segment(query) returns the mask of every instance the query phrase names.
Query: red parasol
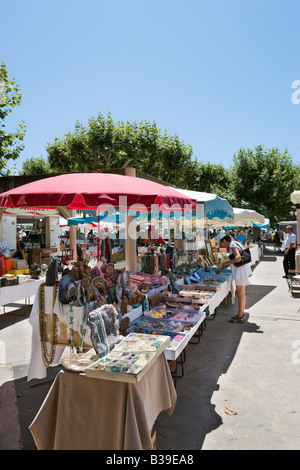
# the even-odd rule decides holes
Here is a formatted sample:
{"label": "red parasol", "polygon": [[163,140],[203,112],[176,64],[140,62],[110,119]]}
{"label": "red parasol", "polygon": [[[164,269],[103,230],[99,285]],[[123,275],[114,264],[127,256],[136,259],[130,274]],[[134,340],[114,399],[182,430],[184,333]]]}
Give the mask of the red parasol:
{"label": "red parasol", "polygon": [[[42,209],[65,208],[71,210],[81,210],[86,209],[97,210],[106,206],[112,206],[119,209],[133,209],[137,211],[150,211],[153,205],[159,206],[161,211],[173,211],[185,209],[190,210],[195,209],[196,201],[171,188],[152,181],[136,177],[107,173],[73,173],[60,175],[39,180],[23,185],[0,194],[0,207],[11,208],[23,208],[28,207]],[[132,260],[128,265],[134,265]],[[130,250],[133,254],[135,250]]]}
{"label": "red parasol", "polygon": [[183,209],[185,205],[190,205],[195,209],[196,202],[190,198],[170,188],[149,180],[123,175],[103,173],[71,173],[42,179],[23,185],[0,194],[0,207],[19,208],[29,207],[40,208],[51,208],[64,207],[71,210],[86,209],[96,209],[101,205],[107,205],[127,209],[134,205],[135,210],[150,210],[152,204],[163,205],[167,211],[167,208],[176,205]]}

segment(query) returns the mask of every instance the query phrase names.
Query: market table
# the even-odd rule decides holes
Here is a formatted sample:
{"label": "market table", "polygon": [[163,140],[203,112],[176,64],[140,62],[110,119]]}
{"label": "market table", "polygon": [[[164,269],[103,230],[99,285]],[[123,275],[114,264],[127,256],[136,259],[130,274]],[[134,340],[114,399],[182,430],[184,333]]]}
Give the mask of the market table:
{"label": "market table", "polygon": [[89,377],[83,375],[65,371],[59,372],[40,410],[29,428],[39,450],[152,450],[151,429],[159,413],[164,410],[168,414],[172,414],[176,404],[177,396],[168,365],[165,357],[162,353],[138,383],[119,382]]}
{"label": "market table", "polygon": [[[34,301],[29,319],[29,322],[32,327],[31,354],[27,380],[36,379],[42,379],[47,377],[47,369],[43,361],[41,349],[40,324],[40,314],[39,291],[38,291]],[[45,313],[50,317],[54,311],[57,315],[62,307],[56,298],[55,304],[53,309],[53,286],[45,286],[44,296],[45,294]],[[57,344],[55,348],[55,352],[53,361],[51,366],[59,365],[61,358],[67,344]],[[78,325],[83,314],[83,308],[79,307],[73,306],[74,316],[76,319]],[[86,333],[85,339],[85,343],[89,343],[90,348],[92,348],[92,344]],[[47,349],[50,350],[50,345],[47,341]],[[79,329],[79,327],[74,324],[74,329]],[[60,327],[62,327],[61,323]]]}
{"label": "market table", "polygon": [[260,248],[258,244],[252,244],[248,247],[250,248],[251,258],[251,266],[255,266],[260,260]]}
{"label": "market table", "polygon": [[[214,277],[217,279],[225,279],[218,285],[218,290],[214,291],[214,295],[205,303],[200,307],[201,310],[206,312],[208,317],[213,318],[216,314],[217,309],[224,299],[231,293],[233,304],[235,299],[235,283],[232,278],[231,270],[225,270],[226,276],[222,275],[216,275],[217,267],[211,267],[209,273],[206,273],[201,267],[198,271],[203,280],[210,277]],[[183,278],[176,281],[176,284],[181,288],[184,284],[184,280]],[[202,285],[195,283],[194,286],[199,285],[199,289]],[[205,287],[202,288],[205,290]]]}
{"label": "market table", "polygon": [[36,280],[28,280],[20,283],[16,285],[6,286],[0,288],[0,306],[4,307],[8,305],[15,306],[23,306],[23,304],[16,304],[16,301],[24,299],[30,299],[30,297],[35,296],[41,283],[45,281],[43,278]]}

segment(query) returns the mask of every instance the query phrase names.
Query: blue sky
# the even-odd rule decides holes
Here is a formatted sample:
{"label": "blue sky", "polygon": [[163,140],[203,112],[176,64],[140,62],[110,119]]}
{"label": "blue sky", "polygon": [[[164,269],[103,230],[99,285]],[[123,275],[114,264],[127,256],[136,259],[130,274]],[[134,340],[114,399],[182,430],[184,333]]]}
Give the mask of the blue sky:
{"label": "blue sky", "polygon": [[65,0],[46,2],[38,0],[16,0],[1,3],[1,26],[0,57],[6,64],[9,76],[14,77],[22,89],[23,96],[22,103],[6,122],[7,130],[11,130],[23,118],[27,127],[24,150],[16,165],[19,169],[26,158],[46,156],[46,145],[57,137],[62,138],[69,130],[73,130],[77,119],[84,124],[99,111],[106,116],[109,110],[114,120],[156,121],[158,127],[172,134],[177,133],[184,142],[192,145],[195,157],[204,162],[220,163],[229,168],[234,154],[240,148],[252,148],[260,144],[289,151],[295,163],[300,163],[300,104],[292,103],[292,83],[300,78],[299,28],[300,2],[272,0],[218,0],[214,1],[188,0],[126,0]]}

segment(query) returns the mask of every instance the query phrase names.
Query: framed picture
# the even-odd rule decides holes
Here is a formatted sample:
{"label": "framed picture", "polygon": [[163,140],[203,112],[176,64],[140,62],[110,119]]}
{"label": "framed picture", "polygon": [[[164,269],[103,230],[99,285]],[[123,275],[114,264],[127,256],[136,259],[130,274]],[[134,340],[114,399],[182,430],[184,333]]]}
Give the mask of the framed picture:
{"label": "framed picture", "polygon": [[205,239],[206,257],[207,260],[210,266],[213,266],[215,264],[214,261],[214,257],[212,248],[210,240],[206,239]]}

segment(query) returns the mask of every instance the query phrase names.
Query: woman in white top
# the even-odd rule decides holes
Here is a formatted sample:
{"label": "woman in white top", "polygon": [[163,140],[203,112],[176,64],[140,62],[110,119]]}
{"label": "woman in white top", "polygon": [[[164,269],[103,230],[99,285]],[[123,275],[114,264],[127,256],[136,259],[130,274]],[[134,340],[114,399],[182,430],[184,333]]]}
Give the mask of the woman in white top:
{"label": "woman in white top", "polygon": [[236,290],[238,301],[238,311],[237,315],[231,318],[230,323],[245,323],[245,318],[244,311],[246,303],[246,286],[249,285],[249,278],[252,274],[250,263],[244,265],[236,268],[235,263],[241,262],[241,251],[243,250],[243,246],[239,243],[231,239],[230,235],[225,235],[220,241],[220,247],[225,248],[230,248],[230,256],[232,253],[235,257],[231,260],[225,261],[217,271],[217,275],[223,270],[230,266],[232,271],[232,277],[235,282],[236,286]]}

